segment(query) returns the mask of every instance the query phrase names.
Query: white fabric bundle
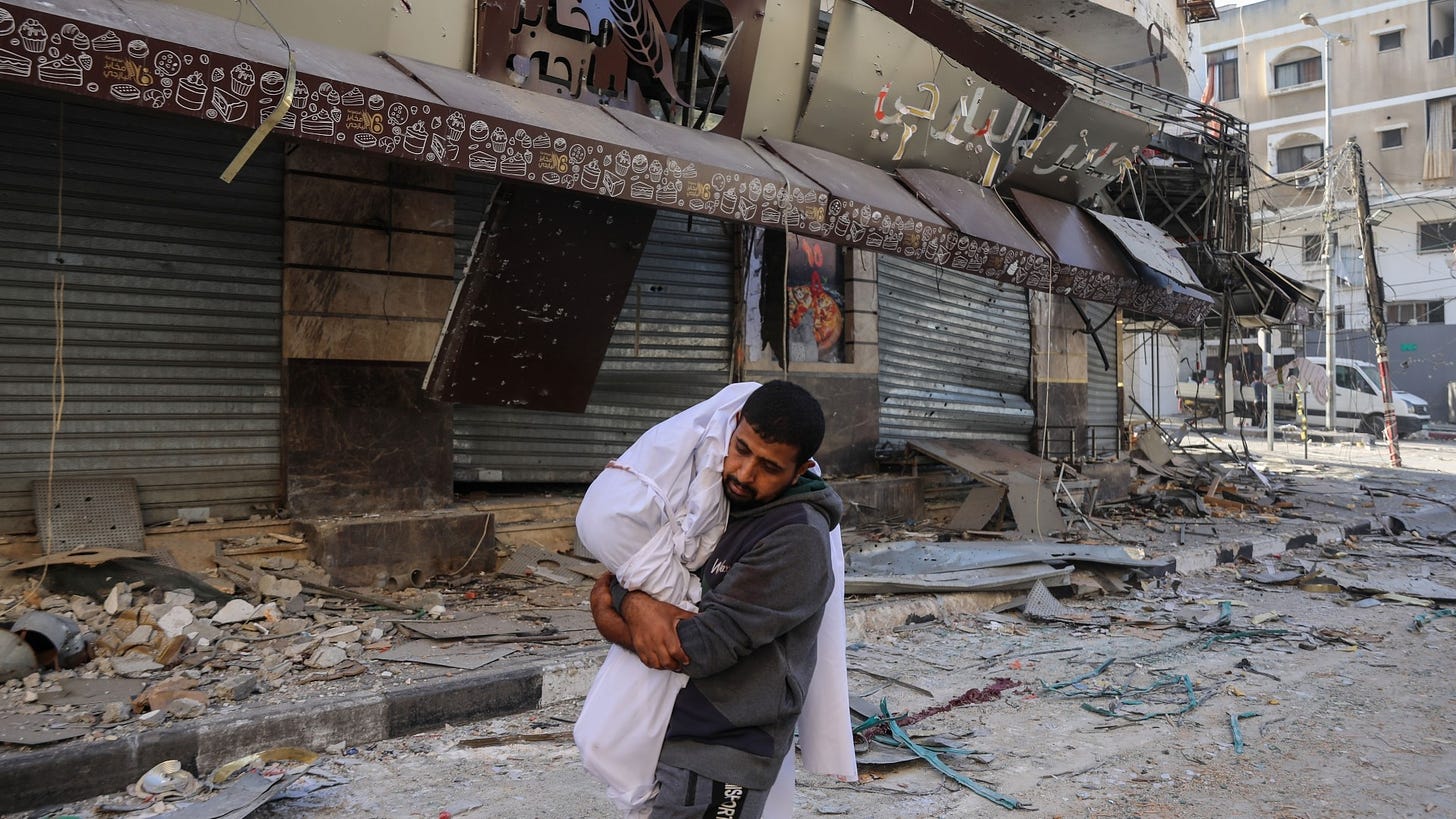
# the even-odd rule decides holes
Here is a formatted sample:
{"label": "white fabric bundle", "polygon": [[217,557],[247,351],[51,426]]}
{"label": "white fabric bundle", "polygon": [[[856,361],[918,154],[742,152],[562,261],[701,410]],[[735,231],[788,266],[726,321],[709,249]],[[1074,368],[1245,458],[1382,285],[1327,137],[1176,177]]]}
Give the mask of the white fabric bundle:
{"label": "white fabric bundle", "polygon": [[[689,610],[696,610],[701,588],[692,572],[712,553],[727,523],[728,503],[722,489],[722,465],[739,409],[758,384],[739,383],[653,427],[596,479],[586,493],[577,516],[577,532],[584,546],[616,576],[622,585]],[[585,700],[573,733],[587,770],[606,784],[608,796],[630,816],[646,816],[644,805],[654,794],[656,762],[675,699],[687,679],[683,674],[646,668],[631,651],[613,645]],[[831,537],[836,583],[820,630],[818,663],[799,725],[806,763],[810,770],[847,777],[856,776],[848,721],[847,676],[844,661],[843,556],[837,527]],[[792,804],[792,753],[771,795],[787,806],[765,816],[787,816]],[[782,799],[787,780],[787,803]]]}

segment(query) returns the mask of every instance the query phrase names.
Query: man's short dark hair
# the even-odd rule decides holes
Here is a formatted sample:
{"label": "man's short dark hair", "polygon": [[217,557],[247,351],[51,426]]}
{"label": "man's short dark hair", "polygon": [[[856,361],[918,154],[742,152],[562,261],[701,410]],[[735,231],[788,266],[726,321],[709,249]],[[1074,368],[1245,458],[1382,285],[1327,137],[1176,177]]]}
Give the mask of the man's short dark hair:
{"label": "man's short dark hair", "polygon": [[782,380],[775,380],[765,384],[750,394],[742,409],[742,417],[766,442],[795,445],[798,450],[798,463],[802,464],[814,456],[822,442],[825,428],[824,414],[818,401],[804,387]]}

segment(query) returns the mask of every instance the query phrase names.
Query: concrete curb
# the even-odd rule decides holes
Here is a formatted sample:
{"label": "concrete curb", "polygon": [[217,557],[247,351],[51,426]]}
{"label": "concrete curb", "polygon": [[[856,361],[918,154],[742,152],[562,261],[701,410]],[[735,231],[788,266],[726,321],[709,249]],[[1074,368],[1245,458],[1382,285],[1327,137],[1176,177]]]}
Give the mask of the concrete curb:
{"label": "concrete curb", "polygon": [[553,659],[544,658],[537,664],[500,669],[486,669],[426,680],[387,691],[344,694],[302,714],[300,703],[290,703],[248,708],[137,733],[112,741],[74,743],[0,755],[0,812],[7,813],[69,802],[124,790],[154,765],[166,760],[178,759],[187,770],[205,773],[226,762],[258,749],[286,746],[318,748],[341,741],[357,745],[434,729],[449,723],[461,724],[536,708],[541,704],[544,670]]}
{"label": "concrete curb", "polygon": [[[204,773],[247,753],[271,747],[296,746],[317,749],[339,742],[358,745],[435,729],[447,724],[463,724],[532,709],[584,694],[597,665],[584,659],[604,652],[574,652],[537,658],[514,666],[487,668],[428,679],[384,691],[355,692],[330,699],[318,707],[297,703],[240,708],[107,741],[92,741],[0,754],[0,813],[28,810],[122,791],[153,766],[168,759],[178,759],[187,770]],[[869,633],[889,631],[913,615],[945,616],[986,611],[1018,596],[1007,592],[974,592],[949,594],[899,595],[848,611],[848,638],[856,642]],[[1318,526],[1283,537],[1263,537],[1184,549],[1176,557],[1175,570],[1185,575],[1236,561],[1277,554],[1294,547],[1342,543],[1346,535],[1369,525],[1368,517],[1348,524]]]}

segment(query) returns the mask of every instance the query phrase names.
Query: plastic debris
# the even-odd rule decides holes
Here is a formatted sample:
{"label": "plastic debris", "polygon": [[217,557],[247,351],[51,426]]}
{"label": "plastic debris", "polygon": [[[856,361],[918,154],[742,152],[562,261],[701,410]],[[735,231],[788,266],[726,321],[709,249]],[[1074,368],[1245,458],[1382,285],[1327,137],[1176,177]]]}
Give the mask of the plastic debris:
{"label": "plastic debris", "polygon": [[1258,712],[1249,711],[1237,714],[1233,713],[1229,713],[1230,726],[1233,739],[1233,746],[1236,754],[1242,754],[1244,750],[1244,742],[1242,732],[1240,726],[1240,720],[1261,716]]}
{"label": "plastic debris", "polygon": [[1416,632],[1421,631],[1424,627],[1426,623],[1438,618],[1456,616],[1456,609],[1447,608],[1433,611],[1425,614],[1417,615],[1408,629]]}
{"label": "plastic debris", "polygon": [[867,720],[855,729],[856,733],[876,728],[887,730],[896,743],[913,752],[943,774],[980,796],[1006,809],[1016,809],[1030,807],[1015,799],[1001,794],[950,768],[941,757],[945,753],[967,754],[959,749],[933,748],[921,745],[912,740],[898,722],[904,717],[896,717],[890,714],[886,701],[882,699],[880,703],[880,715]]}
{"label": "plastic debris", "polygon": [[[1185,674],[1165,675],[1157,678],[1148,686],[1127,688],[1112,685],[1095,688],[1084,687],[1083,683],[1100,675],[1116,661],[1112,658],[1104,662],[1091,672],[1063,682],[1049,684],[1042,681],[1043,689],[1070,698],[1111,699],[1110,707],[1102,707],[1086,702],[1081,704],[1082,709],[1099,715],[1137,722],[1157,717],[1176,716],[1189,712],[1212,697],[1212,692],[1201,699],[1190,675]],[[1119,710],[1128,706],[1139,708],[1153,705],[1150,694],[1166,699],[1166,692],[1182,695],[1184,701],[1181,707],[1167,710],[1137,711],[1128,712]]]}

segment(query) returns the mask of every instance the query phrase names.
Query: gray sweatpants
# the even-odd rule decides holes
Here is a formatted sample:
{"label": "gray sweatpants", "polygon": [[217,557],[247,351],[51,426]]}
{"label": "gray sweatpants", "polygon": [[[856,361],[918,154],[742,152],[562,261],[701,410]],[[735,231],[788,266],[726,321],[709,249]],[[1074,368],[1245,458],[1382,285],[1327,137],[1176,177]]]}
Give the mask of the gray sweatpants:
{"label": "gray sweatpants", "polygon": [[650,819],[761,819],[767,795],[767,790],[752,790],[717,781],[692,771],[659,763],[656,769],[659,791],[653,802]]}

